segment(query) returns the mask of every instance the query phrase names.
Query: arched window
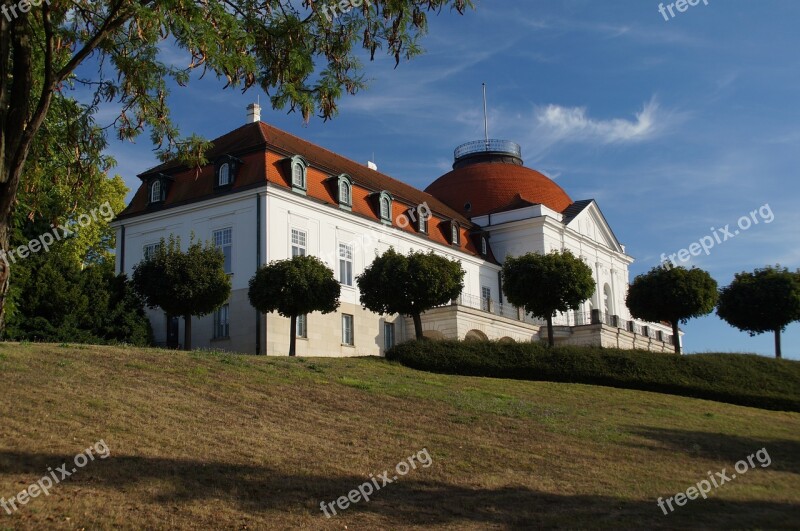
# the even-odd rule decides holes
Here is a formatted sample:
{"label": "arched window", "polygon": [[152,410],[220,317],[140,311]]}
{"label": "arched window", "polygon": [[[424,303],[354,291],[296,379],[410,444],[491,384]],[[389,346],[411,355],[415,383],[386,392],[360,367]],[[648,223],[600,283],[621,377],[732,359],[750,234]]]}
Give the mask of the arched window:
{"label": "arched window", "polygon": [[352,187],[353,189],[352,179],[346,174],[341,174],[338,178],[338,200],[340,207],[349,210],[352,206]]}
{"label": "arched window", "polygon": [[603,294],[604,312],[608,315],[612,315],[616,312],[614,312],[613,298],[611,289],[608,283],[605,283],[603,290]]}
{"label": "arched window", "polygon": [[483,255],[487,255],[488,253],[488,247],[487,240],[485,236],[481,236],[481,254]]}
{"label": "arched window", "polygon": [[292,169],[292,185],[299,187],[304,187],[304,169],[300,163],[294,163]]}
{"label": "arched window", "polygon": [[418,209],[418,229],[420,233],[428,233],[428,214],[421,209]]}
{"label": "arched window", "polygon": [[220,186],[225,186],[230,184],[230,163],[224,163],[219,167],[218,184]]}
{"label": "arched window", "polygon": [[454,245],[460,245],[460,228],[458,223],[452,220],[451,225],[451,243]]}
{"label": "arched window", "polygon": [[152,183],[150,191],[150,202],[153,203],[159,202],[162,200],[161,195],[161,180],[157,180]]}
{"label": "arched window", "polygon": [[392,223],[392,197],[388,192],[384,191],[380,193],[378,200],[378,209],[380,218],[382,222],[387,223]]}
{"label": "arched window", "polygon": [[298,192],[305,193],[307,189],[307,172],[308,164],[303,157],[296,155],[286,160],[289,162],[289,168],[292,190]]}

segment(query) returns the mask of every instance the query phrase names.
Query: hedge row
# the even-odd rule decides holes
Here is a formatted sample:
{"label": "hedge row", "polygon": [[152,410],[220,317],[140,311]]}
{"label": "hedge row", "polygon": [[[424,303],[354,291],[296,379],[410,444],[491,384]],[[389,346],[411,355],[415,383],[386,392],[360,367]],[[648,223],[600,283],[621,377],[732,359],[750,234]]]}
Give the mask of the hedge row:
{"label": "hedge row", "polygon": [[387,353],[387,358],[416,369],[447,374],[589,384],[658,392],[712,400],[773,410],[800,411],[800,362],[772,359],[755,355],[735,354],[701,354],[681,356],[640,351],[567,346],[550,349],[540,343],[508,343],[469,341],[416,341],[397,345]]}

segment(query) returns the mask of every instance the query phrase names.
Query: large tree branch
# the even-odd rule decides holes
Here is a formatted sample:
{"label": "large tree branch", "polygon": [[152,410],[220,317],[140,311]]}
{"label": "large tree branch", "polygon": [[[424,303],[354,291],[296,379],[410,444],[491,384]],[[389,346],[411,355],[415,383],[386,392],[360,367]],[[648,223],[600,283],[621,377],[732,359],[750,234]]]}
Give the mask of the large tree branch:
{"label": "large tree branch", "polygon": [[[67,78],[112,32],[122,26],[127,20],[127,13],[121,9],[124,4],[124,0],[119,0],[114,6],[109,9],[108,15],[103,23],[98,30],[56,75],[56,83],[59,83]],[[141,4],[147,4],[151,2],[142,0]]]}

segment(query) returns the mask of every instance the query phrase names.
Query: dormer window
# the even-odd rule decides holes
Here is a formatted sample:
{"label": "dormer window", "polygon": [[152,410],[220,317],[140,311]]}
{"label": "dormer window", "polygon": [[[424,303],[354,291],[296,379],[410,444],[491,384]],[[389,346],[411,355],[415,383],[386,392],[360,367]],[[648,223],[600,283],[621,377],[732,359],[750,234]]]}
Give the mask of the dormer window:
{"label": "dormer window", "polygon": [[150,203],[156,203],[162,201],[162,188],[160,180],[156,180],[151,184],[150,191]]}
{"label": "dormer window", "polygon": [[338,202],[340,207],[349,210],[352,208],[352,192],[353,188],[352,179],[346,174],[341,174],[338,178]]}
{"label": "dormer window", "polygon": [[145,178],[147,194],[149,201],[149,205],[158,205],[163,204],[167,197],[169,190],[170,183],[175,180],[171,177],[162,173],[155,173]]}
{"label": "dormer window", "polygon": [[243,163],[243,161],[230,155],[224,155],[217,160],[215,166],[216,175],[215,188],[219,189],[232,187],[235,182],[239,168]]}
{"label": "dormer window", "polygon": [[456,245],[460,245],[460,228],[459,224],[455,221],[451,221],[451,244]]}
{"label": "dormer window", "polygon": [[305,187],[304,168],[299,164],[293,164],[292,173],[292,186],[303,188]]}
{"label": "dormer window", "polygon": [[392,197],[388,192],[384,191],[379,194],[378,199],[378,209],[380,218],[382,222],[391,224],[392,220]]}
{"label": "dormer window", "polygon": [[225,162],[221,165],[219,169],[218,176],[218,186],[226,186],[231,183],[230,174],[230,163]]}
{"label": "dormer window", "polygon": [[308,163],[304,158],[298,155],[296,155],[288,159],[287,159],[289,166],[290,182],[293,191],[305,194],[307,189],[307,173]]}
{"label": "dormer window", "polygon": [[418,218],[417,222],[418,226],[418,231],[421,233],[427,234],[428,230],[428,218],[427,214],[420,209],[418,212]]}
{"label": "dormer window", "polygon": [[488,254],[488,248],[487,239],[485,236],[481,236],[481,254],[485,256],[486,255]]}

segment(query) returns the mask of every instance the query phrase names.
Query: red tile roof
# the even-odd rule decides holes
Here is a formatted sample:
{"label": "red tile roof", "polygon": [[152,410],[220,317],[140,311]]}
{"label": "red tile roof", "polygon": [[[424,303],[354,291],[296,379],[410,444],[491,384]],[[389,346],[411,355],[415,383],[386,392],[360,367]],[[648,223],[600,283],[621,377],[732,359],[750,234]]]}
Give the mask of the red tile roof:
{"label": "red tile roof", "polygon": [[[205,157],[211,162],[200,170],[186,168],[175,162],[161,164],[139,175],[143,182],[128,206],[117,218],[124,219],[163,209],[210,199],[225,193],[214,190],[214,160],[225,155],[235,156],[243,161],[230,192],[234,192],[269,183],[291,189],[288,172],[282,162],[286,157],[297,155],[304,157],[310,164],[307,174],[307,195],[338,208],[335,182],[329,181],[330,177],[345,173],[353,179],[353,213],[379,221],[373,193],[387,190],[393,197],[393,220],[397,219],[410,208],[427,203],[435,217],[430,220],[428,234],[418,236],[449,246],[449,222],[454,218],[461,226],[461,250],[473,254],[479,254],[474,241],[469,237],[470,231],[476,228],[466,217],[432,195],[335,153],[262,122],[245,125],[212,141],[212,147]],[[163,173],[174,179],[162,205],[149,206],[147,179]],[[418,234],[412,222],[407,228],[395,227],[409,233]]]}
{"label": "red tile roof", "polygon": [[[540,173],[527,167],[509,164],[486,162],[465,166],[449,172],[432,183],[425,191],[437,197],[461,214],[473,217],[504,209],[521,198],[529,204],[542,204],[557,212],[562,212],[573,203],[564,190],[552,180]],[[464,206],[468,204],[472,207],[468,211]]]}

